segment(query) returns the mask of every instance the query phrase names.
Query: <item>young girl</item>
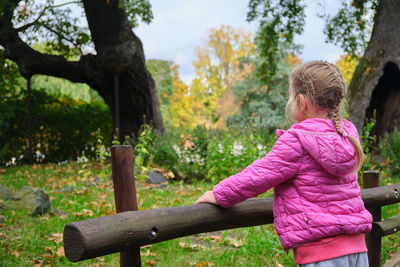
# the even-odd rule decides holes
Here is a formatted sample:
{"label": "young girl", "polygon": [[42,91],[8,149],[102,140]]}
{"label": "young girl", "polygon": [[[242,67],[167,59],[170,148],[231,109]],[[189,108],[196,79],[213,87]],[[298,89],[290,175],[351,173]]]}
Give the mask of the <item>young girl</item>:
{"label": "young girl", "polygon": [[293,249],[295,262],[300,266],[316,267],[337,266],[368,266],[367,250],[365,242],[365,233],[371,230],[372,217],[366,209],[360,196],[357,172],[363,163],[363,154],[355,126],[350,122],[341,118],[341,104],[346,92],[344,81],[336,66],[324,61],[313,61],[295,68],[292,72],[290,78],[289,100],[285,111],[297,122],[287,131],[277,130],[278,139],[270,152],[263,158],[254,162],[241,172],[226,179],[214,186],[213,191],[206,191],[195,203],[211,203],[227,208],[250,197],[254,197],[274,187],[274,223],[282,245],[285,251]]}

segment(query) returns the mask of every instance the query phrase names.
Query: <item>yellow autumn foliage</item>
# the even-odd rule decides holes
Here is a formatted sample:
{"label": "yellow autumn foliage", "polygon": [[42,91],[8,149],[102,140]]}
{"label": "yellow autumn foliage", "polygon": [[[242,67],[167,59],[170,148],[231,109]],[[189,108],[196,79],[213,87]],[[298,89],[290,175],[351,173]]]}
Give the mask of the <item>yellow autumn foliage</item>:
{"label": "yellow autumn foliage", "polygon": [[348,86],[351,80],[356,66],[357,66],[358,62],[358,60],[353,58],[348,54],[344,54],[346,55],[342,55],[338,61],[336,62],[336,66],[338,67],[340,72],[343,77],[346,86]]}

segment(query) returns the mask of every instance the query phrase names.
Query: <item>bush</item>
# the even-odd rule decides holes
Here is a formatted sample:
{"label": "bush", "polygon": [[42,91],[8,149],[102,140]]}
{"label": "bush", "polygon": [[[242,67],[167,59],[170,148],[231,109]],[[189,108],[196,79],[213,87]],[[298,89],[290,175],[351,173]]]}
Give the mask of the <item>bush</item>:
{"label": "bush", "polygon": [[[68,159],[76,159],[81,156],[92,158],[96,156],[96,146],[99,135],[108,144],[111,139],[111,115],[107,106],[103,103],[98,101],[94,101],[87,103],[70,98],[46,94],[45,92],[37,90],[32,90],[32,123],[33,147],[34,158],[36,162],[57,162],[64,161]],[[25,97],[26,93],[21,96],[15,96],[1,99],[0,112],[0,162],[5,165],[11,161],[18,163],[23,163],[28,161],[28,143],[29,145],[27,126],[27,106]]]}
{"label": "bush", "polygon": [[386,160],[386,164],[392,177],[400,176],[400,132],[396,129],[393,133],[389,134],[385,134],[384,138],[380,141],[379,146],[379,150],[382,157]]}
{"label": "bush", "polygon": [[240,171],[257,159],[263,157],[270,150],[276,139],[270,132],[261,129],[249,128],[238,130],[208,130],[202,126],[191,130],[178,133],[159,135],[152,132],[149,126],[144,126],[142,131],[134,147],[135,164],[135,168],[140,171],[140,177],[145,176],[147,171],[154,165],[172,171],[180,177],[186,180],[195,179],[205,179],[213,182],[217,182],[227,177]]}

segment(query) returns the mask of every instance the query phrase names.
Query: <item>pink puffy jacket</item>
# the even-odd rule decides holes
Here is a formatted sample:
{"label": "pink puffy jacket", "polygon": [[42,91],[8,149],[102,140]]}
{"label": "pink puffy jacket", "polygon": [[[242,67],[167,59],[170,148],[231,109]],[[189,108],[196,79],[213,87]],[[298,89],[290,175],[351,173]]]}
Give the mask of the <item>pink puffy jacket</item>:
{"label": "pink puffy jacket", "polygon": [[[282,130],[277,131],[278,139],[270,152],[263,158],[255,161],[241,172],[222,181],[214,187],[213,192],[218,203],[223,207],[227,208],[248,198],[256,196],[274,187],[274,223],[285,252],[307,242],[315,241],[326,237],[367,232],[371,230],[372,215],[364,208],[364,204],[360,196],[360,188],[357,182],[357,174],[354,170],[356,162],[355,150],[348,138],[340,136],[336,131],[332,120],[312,118],[294,125],[286,132]],[[346,120],[341,120],[342,131],[358,140],[358,134],[354,125]]]}

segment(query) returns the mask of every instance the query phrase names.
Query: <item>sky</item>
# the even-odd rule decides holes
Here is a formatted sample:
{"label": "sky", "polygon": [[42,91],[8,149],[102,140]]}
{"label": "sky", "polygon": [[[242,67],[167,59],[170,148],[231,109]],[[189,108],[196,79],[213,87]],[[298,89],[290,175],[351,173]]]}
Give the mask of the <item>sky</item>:
{"label": "sky", "polygon": [[[150,0],[154,17],[150,24],[141,23],[134,31],[142,41],[146,59],[157,59],[170,60],[179,65],[180,78],[189,86],[195,74],[192,63],[195,59],[195,48],[204,44],[210,29],[219,27],[224,24],[250,32],[256,33],[258,26],[257,22],[246,22],[247,7],[249,0]],[[323,33],[324,21],[315,14],[325,12],[333,14],[339,7],[341,1],[333,0],[318,1],[314,0],[306,0],[307,5],[306,12],[306,24],[303,34],[295,38],[295,43],[303,45],[302,53],[298,56],[305,62],[320,59],[335,63],[344,52],[340,47],[325,43],[325,37]]]}

